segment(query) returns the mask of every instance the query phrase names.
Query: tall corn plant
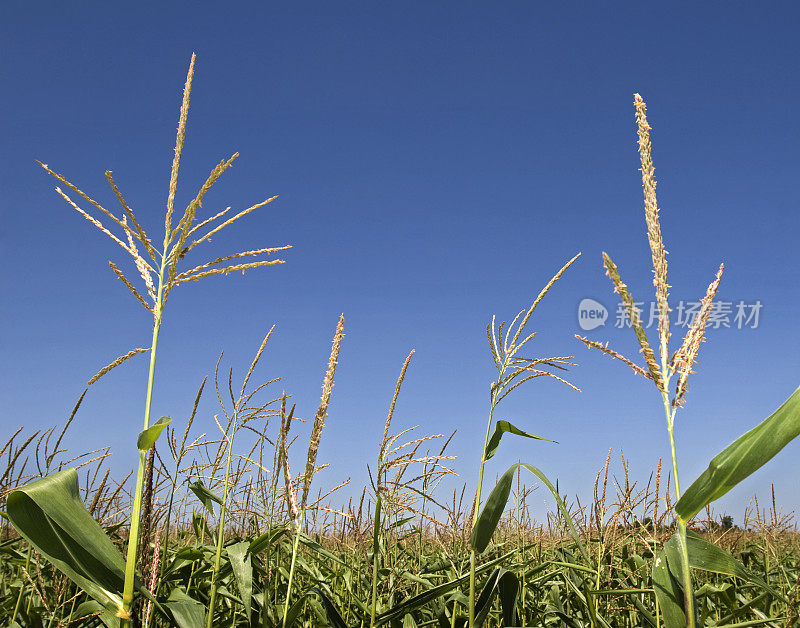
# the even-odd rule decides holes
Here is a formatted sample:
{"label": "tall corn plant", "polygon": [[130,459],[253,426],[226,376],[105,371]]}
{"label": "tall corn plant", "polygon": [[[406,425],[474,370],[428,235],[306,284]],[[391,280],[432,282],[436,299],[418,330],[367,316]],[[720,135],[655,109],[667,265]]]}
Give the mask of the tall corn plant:
{"label": "tall corn plant", "polygon": [[685,493],[681,493],[674,429],[676,413],[685,402],[689,377],[696,362],[724,269],[721,264],[701,301],[700,309],[675,352],[670,351],[669,286],[667,279],[667,260],[661,232],[649,125],[646,114],[646,104],[638,93],[634,98],[646,222],[654,275],[655,297],[658,310],[658,357],[645,332],[635,302],[616,265],[608,254],[603,253],[604,267],[622,301],[643,356],[643,366],[598,342],[576,335],[584,344],[626,364],[637,374],[653,382],[661,398],[666,419],[676,499],[677,533],[665,546],[653,565],[654,587],[668,628],[697,625],[696,607],[690,571],[691,567],[732,574],[741,565],[728,554],[687,530],[687,524],[698,512],[764,464],[800,432],[800,389],[763,423],[744,435],[711,461],[709,468]]}
{"label": "tall corn plant", "polygon": [[[122,599],[117,612],[124,627],[129,622],[133,602],[135,573],[147,454],[161,431],[170,421],[165,417],[151,424],[151,408],[158,341],[166,303],[171,291],[180,285],[213,276],[283,263],[283,260],[265,257],[291,246],[271,247],[225,255],[182,271],[178,268],[186,256],[199,245],[208,242],[214,235],[253,211],[268,204],[277,197],[272,197],[251,206],[224,220],[231,207],[198,222],[197,213],[207,192],[238,157],[238,152],[219,163],[211,172],[176,224],[173,222],[178,176],[185,136],[195,62],[193,53],[185,83],[172,164],[164,223],[164,234],[160,250],[153,243],[119,189],[109,170],[104,175],[123,209],[120,214],[113,213],[45,164],[40,164],[45,171],[111,221],[112,227],[122,229],[122,238],[116,236],[97,218],[83,209],[60,187],[56,187],[57,193],[75,210],[126,252],[131,258],[144,286],[142,291],[110,260],[109,267],[128,290],[153,317],[152,339],[149,348],[136,348],[121,356],[99,371],[88,383],[93,383],[112,369],[138,354],[150,352],[148,379],[146,383],[143,429],[138,439],[139,460],[132,505]],[[40,550],[44,540],[30,532],[29,527],[41,523],[27,518],[17,518],[14,526]],[[41,518],[53,517],[45,494],[37,493]],[[10,504],[9,513],[13,520],[14,507]],[[70,525],[70,521],[61,521],[60,526]],[[101,601],[116,600],[116,595]],[[243,258],[255,258],[243,263]]]}
{"label": "tall corn plant", "polygon": [[[472,532],[470,539],[470,562],[468,611],[470,628],[482,623],[476,604],[476,577],[478,557],[487,547],[502,515],[510,494],[514,472],[524,466],[547,484],[563,510],[563,505],[558,494],[538,469],[529,465],[516,464],[506,471],[492,491],[482,510],[481,503],[485,464],[497,453],[503,434],[510,434],[538,440],[550,440],[522,430],[506,420],[495,420],[495,413],[502,400],[514,390],[528,381],[542,377],[553,378],[571,387],[575,387],[553,371],[565,371],[568,366],[574,366],[571,355],[542,358],[523,357],[519,352],[537,333],[524,334],[526,327],[538,305],[561,276],[579,257],[580,253],[565,264],[552,278],[539,294],[527,311],[520,311],[503,334],[505,322],[496,327],[494,316],[486,331],[493,361],[498,373],[496,380],[489,385],[489,413],[479,467],[477,485],[473,507]],[[509,572],[506,577],[515,578]]]}

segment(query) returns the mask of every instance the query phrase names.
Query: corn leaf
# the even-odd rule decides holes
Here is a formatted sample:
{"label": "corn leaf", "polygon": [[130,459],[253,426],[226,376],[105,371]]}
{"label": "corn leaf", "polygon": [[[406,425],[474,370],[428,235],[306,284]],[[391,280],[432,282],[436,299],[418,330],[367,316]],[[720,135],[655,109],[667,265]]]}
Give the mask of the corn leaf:
{"label": "corn leaf", "polygon": [[248,551],[250,544],[248,541],[241,541],[226,548],[232,570],[238,586],[242,602],[249,622],[251,618],[253,585],[253,568],[250,555]]}
{"label": "corn leaf", "polygon": [[154,445],[164,428],[166,428],[171,422],[171,417],[163,416],[149,427],[141,432],[140,433],[137,439],[137,449],[141,451],[147,451]]}
{"label": "corn leaf", "polygon": [[508,433],[532,439],[542,440],[550,442],[556,442],[549,439],[528,433],[518,428],[506,420],[498,420],[495,425],[495,428],[491,437],[486,446],[485,460],[491,459],[495,454],[500,444],[503,434]]}
{"label": "corn leaf", "polygon": [[[375,627],[403,618],[406,613],[441,597],[452,590],[468,582],[470,575],[467,573],[450,581],[433,587],[409,598],[376,617]],[[476,569],[476,574],[481,574],[506,561],[515,553],[513,551],[502,555],[482,565]]]}
{"label": "corn leaf", "polygon": [[204,607],[181,590],[176,588],[171,593],[164,605],[171,613],[178,628],[195,628],[205,625],[205,612]]}
{"label": "corn leaf", "polygon": [[198,478],[195,482],[189,485],[190,490],[195,494],[207,510],[213,515],[213,503],[215,502],[221,505],[223,504],[222,499],[208,489],[204,484],[201,479]]}
{"label": "corn leaf", "polygon": [[347,624],[342,617],[341,614],[325,592],[319,587],[315,587],[311,590],[317,594],[321,600],[330,624],[335,628],[347,628]]}
{"label": "corn leaf", "polygon": [[585,561],[590,565],[592,562],[573,522],[569,512],[555,488],[541,470],[527,463],[516,463],[505,472],[491,492],[484,506],[479,515],[470,537],[470,545],[477,553],[482,553],[488,545],[506,506],[510,493],[514,474],[519,467],[526,469],[538,478],[549,489],[555,500]]}
{"label": "corn leaf", "polygon": [[686,626],[686,618],[684,613],[683,592],[679,582],[669,569],[666,553],[663,549],[655,557],[652,570],[652,577],[653,585],[666,628],[682,628]]}
{"label": "corn leaf", "polygon": [[729,553],[710,542],[692,530],[687,530],[687,547],[690,567],[712,572],[734,576],[770,592],[773,596],[783,599],[789,603],[784,597],[762,579],[749,570],[738,560]]}
{"label": "corn leaf", "polygon": [[684,521],[688,521],[707,505],[719,498],[766,463],[773,457],[800,433],[800,388],[798,388],[776,411],[756,427],[744,434],[711,460],[708,467],[680,498],[675,507],[676,512]]}
{"label": "corn leaf", "polygon": [[487,547],[505,508],[510,494],[513,476],[519,464],[515,464],[504,473],[490,493],[483,508],[480,513],[470,536],[470,545],[477,553],[482,553]]}
{"label": "corn leaf", "polygon": [[520,585],[518,577],[512,571],[505,571],[501,575],[499,581],[499,596],[504,626],[509,626],[517,624],[517,619],[516,606],[520,590]]}
{"label": "corn leaf", "polygon": [[23,537],[56,567],[105,608],[115,613],[121,608],[125,569],[125,561],[111,540],[88,512],[79,496],[78,477],[76,469],[65,469],[15,490],[8,496],[7,509],[9,518],[19,534]]}
{"label": "corn leaf", "polygon": [[480,593],[475,604],[475,627],[480,628],[484,623],[492,607],[492,603],[499,587],[499,580],[505,570],[502,568],[496,568],[490,575]]}

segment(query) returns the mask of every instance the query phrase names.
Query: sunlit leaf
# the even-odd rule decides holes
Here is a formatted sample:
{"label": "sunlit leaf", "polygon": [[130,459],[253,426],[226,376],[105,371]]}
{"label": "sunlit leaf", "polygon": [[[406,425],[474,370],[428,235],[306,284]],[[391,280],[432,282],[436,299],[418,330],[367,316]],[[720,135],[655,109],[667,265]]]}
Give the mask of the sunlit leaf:
{"label": "sunlit leaf", "polygon": [[776,411],[756,427],[744,434],[711,460],[708,467],[681,497],[676,504],[675,511],[684,521],[688,521],[707,505],[719,498],[766,463],[791,441],[800,434],[800,388],[798,388]]}
{"label": "sunlit leaf", "polygon": [[685,628],[686,622],[683,600],[683,592],[679,582],[669,568],[668,562],[664,550],[655,555],[652,571],[653,585],[666,628]]}
{"label": "sunlit leaf", "polygon": [[230,545],[226,548],[232,570],[238,586],[242,602],[249,622],[251,617],[253,586],[253,569],[250,555],[248,550],[250,545],[249,541],[243,541]]}
{"label": "sunlit leaf", "polygon": [[164,428],[166,428],[171,422],[171,417],[163,416],[154,423],[140,433],[137,439],[137,449],[141,451],[147,451],[152,447],[159,437]]}
{"label": "sunlit leaf", "polygon": [[15,490],[9,496],[7,502],[8,516],[18,533],[22,536],[55,566],[105,608],[115,613],[121,608],[125,569],[125,561],[110,539],[89,513],[80,499],[76,469],[65,469]]}

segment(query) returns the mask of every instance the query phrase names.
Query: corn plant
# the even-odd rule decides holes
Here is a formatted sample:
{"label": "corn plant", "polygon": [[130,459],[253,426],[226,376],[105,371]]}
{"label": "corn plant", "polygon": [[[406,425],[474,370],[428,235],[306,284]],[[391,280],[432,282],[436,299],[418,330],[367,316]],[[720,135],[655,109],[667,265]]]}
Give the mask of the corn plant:
{"label": "corn plant", "polygon": [[[108,266],[136,299],[153,317],[152,341],[149,348],[136,348],[116,359],[88,381],[93,384],[108,372],[138,354],[150,351],[150,359],[145,398],[143,429],[137,441],[139,460],[132,506],[121,600],[111,593],[106,601],[115,604],[124,626],[129,621],[134,592],[140,520],[148,454],[162,430],[170,423],[166,416],[151,425],[151,407],[158,341],[166,302],[173,289],[183,284],[214,276],[283,263],[280,259],[259,259],[250,262],[229,264],[232,260],[269,255],[290,248],[286,246],[264,248],[226,255],[183,271],[179,271],[179,263],[196,247],[249,213],[273,201],[276,197],[257,203],[220,222],[229,213],[229,208],[196,223],[198,211],[207,192],[238,157],[238,153],[219,163],[211,172],[176,224],[173,220],[179,170],[185,137],[195,60],[192,56],[184,88],[166,206],[163,243],[160,251],[154,245],[119,189],[110,171],[106,172],[106,177],[123,210],[121,216],[113,213],[45,164],[41,164],[43,169],[97,210],[123,232],[124,241],[112,233],[100,220],[84,210],[59,186],[55,189],[69,205],[129,254],[144,284],[144,296],[131,281],[111,260]],[[65,479],[66,484],[50,484],[55,481],[45,477],[36,488],[49,487],[71,493],[74,487],[71,478]],[[42,524],[33,520],[16,527],[23,534],[31,534],[30,526]],[[70,529],[86,519],[75,511],[76,520],[61,522]],[[48,510],[41,506],[41,520],[49,517]],[[109,546],[98,538],[98,542],[110,553]]]}
{"label": "corn plant", "polygon": [[622,302],[642,353],[644,365],[639,364],[599,342],[576,335],[587,347],[598,349],[607,355],[628,365],[636,374],[652,381],[661,397],[666,420],[674,485],[678,531],[654,562],[653,579],[667,625],[695,627],[697,620],[696,604],[689,567],[725,569],[726,556],[720,550],[688,532],[687,524],[700,510],[725,493],[770,459],[793,438],[800,434],[800,388],[770,417],[738,440],[712,460],[708,470],[682,495],[681,491],[674,431],[675,414],[685,403],[689,377],[693,372],[701,344],[705,341],[706,328],[724,269],[722,263],[701,301],[700,308],[677,350],[670,352],[669,285],[667,275],[668,264],[661,231],[649,125],[646,114],[646,104],[638,93],[634,99],[648,240],[651,252],[658,317],[658,359],[645,331],[634,299],[610,256],[604,252],[603,261],[606,272]]}
{"label": "corn plant", "polygon": [[519,351],[535,336],[536,332],[523,336],[527,324],[540,302],[562,275],[578,258],[580,253],[567,262],[553,277],[541,291],[527,311],[520,311],[503,335],[504,321],[495,329],[495,318],[487,327],[487,335],[493,361],[498,373],[496,381],[490,384],[490,406],[484,441],[479,465],[477,485],[473,507],[472,531],[470,555],[469,601],[469,628],[476,626],[476,571],[478,554],[485,550],[504,510],[509,496],[513,474],[520,465],[514,465],[507,471],[491,494],[483,510],[480,509],[485,464],[498,450],[502,437],[506,433],[536,440],[550,440],[522,430],[506,420],[495,421],[494,414],[501,401],[514,390],[526,382],[542,377],[549,377],[576,388],[551,369],[565,371],[567,366],[574,366],[571,356],[564,357],[532,358],[519,355]]}

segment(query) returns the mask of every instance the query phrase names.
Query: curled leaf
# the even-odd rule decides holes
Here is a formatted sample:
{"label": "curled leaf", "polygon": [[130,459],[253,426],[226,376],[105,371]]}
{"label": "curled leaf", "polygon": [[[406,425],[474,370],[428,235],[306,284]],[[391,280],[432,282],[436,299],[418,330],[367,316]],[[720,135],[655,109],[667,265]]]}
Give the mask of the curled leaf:
{"label": "curled leaf", "polygon": [[171,423],[171,418],[163,415],[161,418],[140,433],[137,439],[137,449],[141,451],[147,451],[153,446],[163,430],[166,427]]}

